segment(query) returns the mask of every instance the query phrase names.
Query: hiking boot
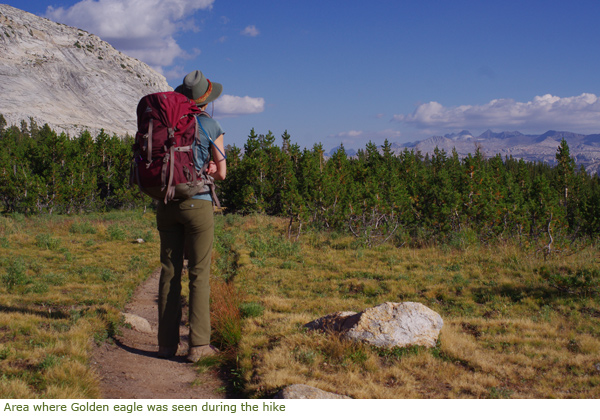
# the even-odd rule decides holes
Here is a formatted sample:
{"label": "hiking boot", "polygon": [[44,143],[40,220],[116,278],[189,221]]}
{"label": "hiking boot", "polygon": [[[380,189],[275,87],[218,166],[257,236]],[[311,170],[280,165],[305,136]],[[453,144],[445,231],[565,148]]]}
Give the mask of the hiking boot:
{"label": "hiking boot", "polygon": [[159,358],[167,359],[171,358],[175,356],[177,352],[178,347],[173,347],[159,346],[158,355]]}
{"label": "hiking boot", "polygon": [[219,353],[219,350],[214,347],[210,345],[204,345],[202,346],[198,346],[190,347],[187,358],[188,362],[194,363],[203,358],[206,357],[215,355]]}

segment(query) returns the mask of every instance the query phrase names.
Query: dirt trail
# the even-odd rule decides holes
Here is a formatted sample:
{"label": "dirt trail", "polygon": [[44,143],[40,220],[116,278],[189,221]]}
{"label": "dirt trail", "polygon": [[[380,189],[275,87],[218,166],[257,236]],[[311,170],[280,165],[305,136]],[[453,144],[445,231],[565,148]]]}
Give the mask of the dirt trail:
{"label": "dirt trail", "polygon": [[146,319],[152,327],[152,332],[144,332],[123,328],[113,344],[105,343],[95,349],[92,358],[92,365],[100,376],[102,398],[115,399],[196,399],[225,398],[225,394],[217,389],[223,389],[224,384],[214,372],[198,374],[192,364],[186,362],[188,330],[183,324],[180,329],[182,340],[177,356],[170,360],[161,359],[156,356],[158,348],[156,339],[157,319],[157,295],[160,270],[157,270],[137,289],[131,301],[126,307],[125,312],[137,315]]}

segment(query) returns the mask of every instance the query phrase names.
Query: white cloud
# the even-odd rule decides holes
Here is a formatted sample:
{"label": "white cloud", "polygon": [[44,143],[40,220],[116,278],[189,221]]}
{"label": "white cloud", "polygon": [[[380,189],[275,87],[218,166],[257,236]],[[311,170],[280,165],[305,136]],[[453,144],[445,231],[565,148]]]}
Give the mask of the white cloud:
{"label": "white cloud", "polygon": [[401,137],[403,132],[396,130],[386,129],[388,130],[379,131],[377,134],[384,138],[391,139],[397,139]]}
{"label": "white cloud", "polygon": [[548,94],[534,97],[533,101],[525,102],[518,102],[512,99],[495,99],[484,105],[465,105],[454,107],[445,107],[437,102],[430,102],[418,106],[413,113],[406,115],[402,114],[394,116],[393,120],[418,127],[423,129],[436,128],[452,129],[459,128],[500,128],[529,129],[590,130],[600,130],[600,97],[589,93],[584,93],[578,96],[562,98]]}
{"label": "white cloud", "polygon": [[332,138],[351,140],[357,140],[368,141],[370,140],[376,143],[381,142],[385,139],[396,139],[401,137],[401,132],[396,130],[386,129],[388,130],[374,131],[366,131],[354,130],[346,131],[331,135],[327,137]]}
{"label": "white cloud", "polygon": [[260,33],[260,31],[254,25],[250,25],[246,27],[241,33],[243,35],[251,37],[255,37],[259,35]]}
{"label": "white cloud", "polygon": [[192,16],[196,11],[211,9],[215,0],[83,0],[68,8],[58,8],[48,7],[46,15],[50,19],[89,31],[110,43],[116,48],[157,68],[172,65],[176,58],[187,56],[174,39],[174,35],[183,30],[197,30],[193,22]]}
{"label": "white cloud", "polygon": [[174,66],[163,72],[163,75],[168,79],[177,79],[182,80],[186,74],[185,70],[183,66]]}
{"label": "white cloud", "polygon": [[335,135],[332,136],[335,137],[342,138],[349,137],[358,137],[362,135],[363,133],[363,131],[351,130],[350,131],[342,132],[339,133]]}
{"label": "white cloud", "polygon": [[215,113],[217,117],[227,117],[263,113],[265,106],[265,102],[264,98],[255,98],[247,96],[243,97],[228,95],[223,95],[215,101]]}

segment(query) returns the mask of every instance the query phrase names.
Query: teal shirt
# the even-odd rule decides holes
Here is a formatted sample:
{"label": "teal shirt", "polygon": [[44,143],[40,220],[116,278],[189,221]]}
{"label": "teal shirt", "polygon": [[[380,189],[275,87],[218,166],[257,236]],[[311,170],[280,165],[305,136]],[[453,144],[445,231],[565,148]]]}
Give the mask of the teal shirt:
{"label": "teal shirt", "polygon": [[[206,137],[205,130],[209,137],[214,141],[225,132],[217,121],[205,115],[201,115],[197,117],[199,123],[204,130],[204,132],[199,126],[199,137],[200,141],[195,143],[194,148],[194,152],[196,159],[196,169],[200,170],[206,162],[210,161],[212,157],[211,154],[210,140]],[[193,197],[195,199],[200,199],[212,201],[211,193],[207,192],[207,193],[198,194]]]}

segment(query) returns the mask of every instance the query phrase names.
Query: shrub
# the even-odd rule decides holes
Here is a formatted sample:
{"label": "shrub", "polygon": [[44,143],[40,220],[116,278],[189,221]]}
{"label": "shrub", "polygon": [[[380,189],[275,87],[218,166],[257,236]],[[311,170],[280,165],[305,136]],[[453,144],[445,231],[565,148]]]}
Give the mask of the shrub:
{"label": "shrub", "polygon": [[107,230],[108,236],[110,240],[118,240],[118,241],[127,239],[126,238],[126,234],[123,228],[122,229],[119,225],[113,224],[111,224],[108,228]]}
{"label": "shrub", "polygon": [[58,249],[60,246],[60,239],[52,237],[50,234],[40,234],[36,236],[36,244],[39,248],[51,250]]}
{"label": "shrub", "polygon": [[131,271],[136,271],[141,269],[142,268],[147,265],[147,263],[143,257],[138,255],[132,255],[130,258],[128,266]]}
{"label": "shrub", "polygon": [[21,259],[14,259],[10,261],[5,274],[2,277],[2,282],[5,286],[8,291],[12,291],[15,286],[29,284],[31,281],[26,274],[24,261]]}
{"label": "shrub", "polygon": [[240,304],[239,308],[240,312],[242,318],[247,318],[258,317],[262,315],[264,311],[264,307],[260,303],[254,302],[245,302]]}
{"label": "shrub", "polygon": [[92,225],[89,221],[86,221],[81,223],[75,222],[73,223],[69,229],[70,233],[79,234],[94,234],[98,233],[96,227]]}
{"label": "shrub", "polygon": [[596,269],[586,268],[577,270],[574,272],[567,271],[566,273],[552,273],[547,271],[541,275],[547,279],[549,285],[565,293],[578,295],[584,297],[588,297],[598,295],[600,294],[600,270]]}
{"label": "shrub", "polygon": [[116,274],[111,270],[111,269],[105,268],[100,272],[100,279],[104,282],[113,282],[117,280]]}
{"label": "shrub", "polygon": [[39,282],[35,282],[24,292],[26,293],[43,294],[49,291],[49,286],[45,283]]}
{"label": "shrub", "polygon": [[300,250],[299,243],[290,241],[282,237],[276,236],[272,236],[266,239],[256,236],[249,238],[248,243],[252,250],[249,257],[261,259],[272,257],[287,259],[298,257]]}

